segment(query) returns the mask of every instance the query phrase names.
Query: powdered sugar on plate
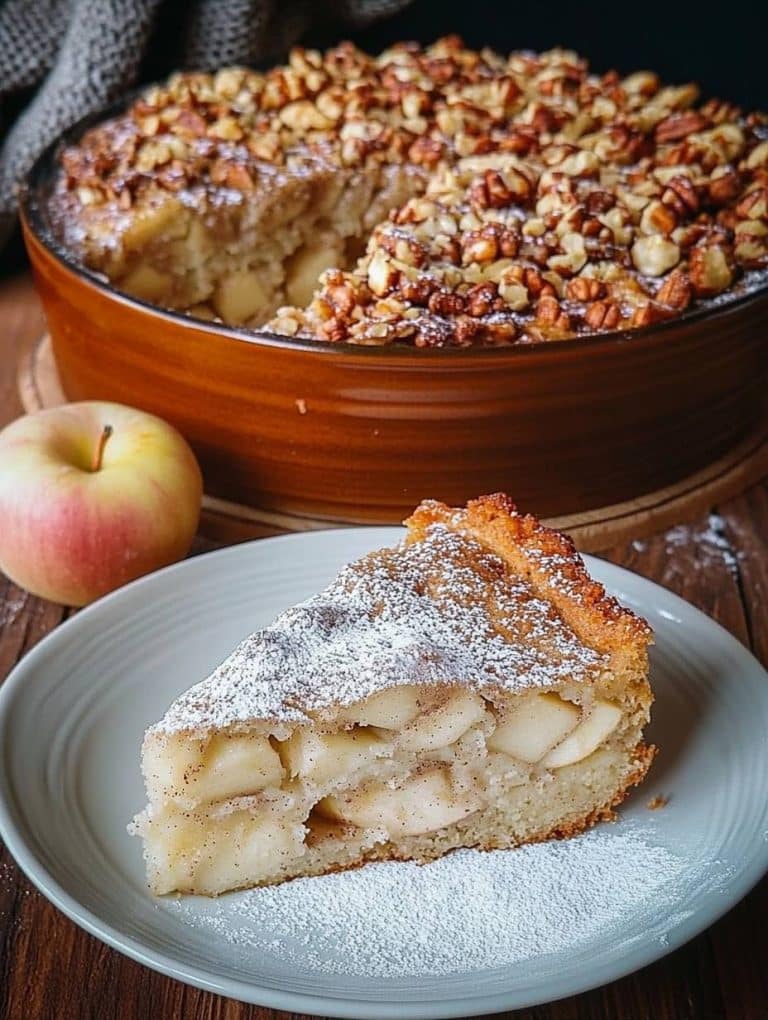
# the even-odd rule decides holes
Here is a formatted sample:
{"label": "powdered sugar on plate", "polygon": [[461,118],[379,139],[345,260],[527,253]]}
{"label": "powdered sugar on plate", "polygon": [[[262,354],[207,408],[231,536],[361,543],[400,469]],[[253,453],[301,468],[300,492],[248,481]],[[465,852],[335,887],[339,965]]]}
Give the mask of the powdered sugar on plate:
{"label": "powdered sugar on plate", "polygon": [[187,898],[162,904],[183,921],[259,960],[265,953],[320,972],[369,977],[396,977],[458,974],[507,966],[547,954],[566,952],[623,927],[630,918],[648,917],[637,931],[650,930],[662,915],[669,918],[680,901],[683,876],[691,864],[668,850],[651,844],[636,822],[625,821],[615,826],[603,826],[574,839],[537,844],[510,851],[458,851],[425,866],[409,862],[373,863],[355,871],[289,882],[282,885],[232,894],[215,901]]}

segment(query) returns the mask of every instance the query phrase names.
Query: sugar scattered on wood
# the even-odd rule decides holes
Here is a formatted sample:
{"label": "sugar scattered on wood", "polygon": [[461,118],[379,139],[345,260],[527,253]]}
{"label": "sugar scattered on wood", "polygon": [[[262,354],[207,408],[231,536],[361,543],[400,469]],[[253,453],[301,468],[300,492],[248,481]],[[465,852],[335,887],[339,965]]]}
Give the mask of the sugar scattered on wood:
{"label": "sugar scattered on wood", "polygon": [[677,525],[665,534],[665,544],[668,553],[677,549],[688,548],[692,550],[697,565],[704,569],[722,562],[734,577],[739,577],[739,555],[735,553],[726,533],[726,522],[718,513],[709,513],[706,527],[687,525]]}
{"label": "sugar scattered on wood", "polygon": [[21,589],[15,597],[12,593],[13,589],[10,589],[9,592],[0,604],[0,627],[9,626],[14,623],[28,603],[29,595]]}

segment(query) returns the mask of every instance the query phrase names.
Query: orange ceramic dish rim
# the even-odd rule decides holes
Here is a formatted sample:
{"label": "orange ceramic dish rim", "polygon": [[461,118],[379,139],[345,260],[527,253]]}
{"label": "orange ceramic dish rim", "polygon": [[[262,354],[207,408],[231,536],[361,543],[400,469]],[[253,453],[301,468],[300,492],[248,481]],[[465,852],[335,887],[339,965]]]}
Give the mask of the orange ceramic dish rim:
{"label": "orange ceramic dish rim", "polygon": [[39,242],[55,259],[85,282],[97,288],[120,304],[131,306],[164,320],[169,319],[182,326],[190,326],[228,340],[323,354],[331,352],[394,360],[402,358],[425,359],[504,356],[523,357],[533,354],[556,357],[559,349],[594,348],[609,344],[635,342],[647,338],[656,338],[680,324],[712,318],[720,312],[758,301],[768,293],[768,279],[742,293],[716,298],[663,322],[628,330],[587,334],[561,340],[521,345],[420,348],[405,344],[363,345],[346,342],[331,342],[286,336],[254,328],[239,327],[197,319],[186,314],[138,298],[116,288],[100,274],[89,269],[76,259],[71,251],[56,239],[47,217],[47,191],[59,172],[57,157],[62,147],[76,141],[88,128],[125,110],[134,92],[106,108],[84,117],[52,142],[35,161],[20,191],[20,212],[26,226]]}

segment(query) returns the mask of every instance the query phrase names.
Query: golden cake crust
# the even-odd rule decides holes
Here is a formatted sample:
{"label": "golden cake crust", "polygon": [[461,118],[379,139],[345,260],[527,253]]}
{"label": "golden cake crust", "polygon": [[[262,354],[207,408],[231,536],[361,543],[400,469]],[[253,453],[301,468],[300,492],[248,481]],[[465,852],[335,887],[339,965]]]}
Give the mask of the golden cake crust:
{"label": "golden cake crust", "polygon": [[555,606],[563,618],[586,643],[602,652],[615,651],[642,654],[653,639],[649,624],[606,593],[604,586],[590,577],[583,560],[570,537],[544,525],[533,515],[519,513],[513,500],[505,493],[496,493],[469,501],[464,509],[452,508],[438,501],[423,501],[405,523],[409,530],[409,540],[421,541],[431,527],[438,524],[460,534],[469,535],[507,563],[512,571],[528,579],[542,595]]}

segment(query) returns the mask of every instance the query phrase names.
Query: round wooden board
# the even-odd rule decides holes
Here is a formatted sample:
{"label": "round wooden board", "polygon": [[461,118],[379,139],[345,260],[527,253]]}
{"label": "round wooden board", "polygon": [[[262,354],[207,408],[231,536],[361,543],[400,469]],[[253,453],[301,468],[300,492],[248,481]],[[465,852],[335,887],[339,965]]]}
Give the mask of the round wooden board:
{"label": "round wooden board", "polygon": [[[571,535],[579,549],[589,552],[607,548],[612,545],[647,536],[693,518],[717,504],[742,492],[768,474],[768,425],[767,421],[764,426],[706,468],[673,485],[632,500],[580,513],[547,519],[546,523]],[[252,508],[205,495],[200,530],[205,537],[220,543],[230,543],[289,532],[315,530],[344,526],[336,523]],[[45,334],[30,343],[22,352],[18,368],[18,389],[25,411],[32,412],[65,403],[66,399],[59,380],[49,335]]]}

